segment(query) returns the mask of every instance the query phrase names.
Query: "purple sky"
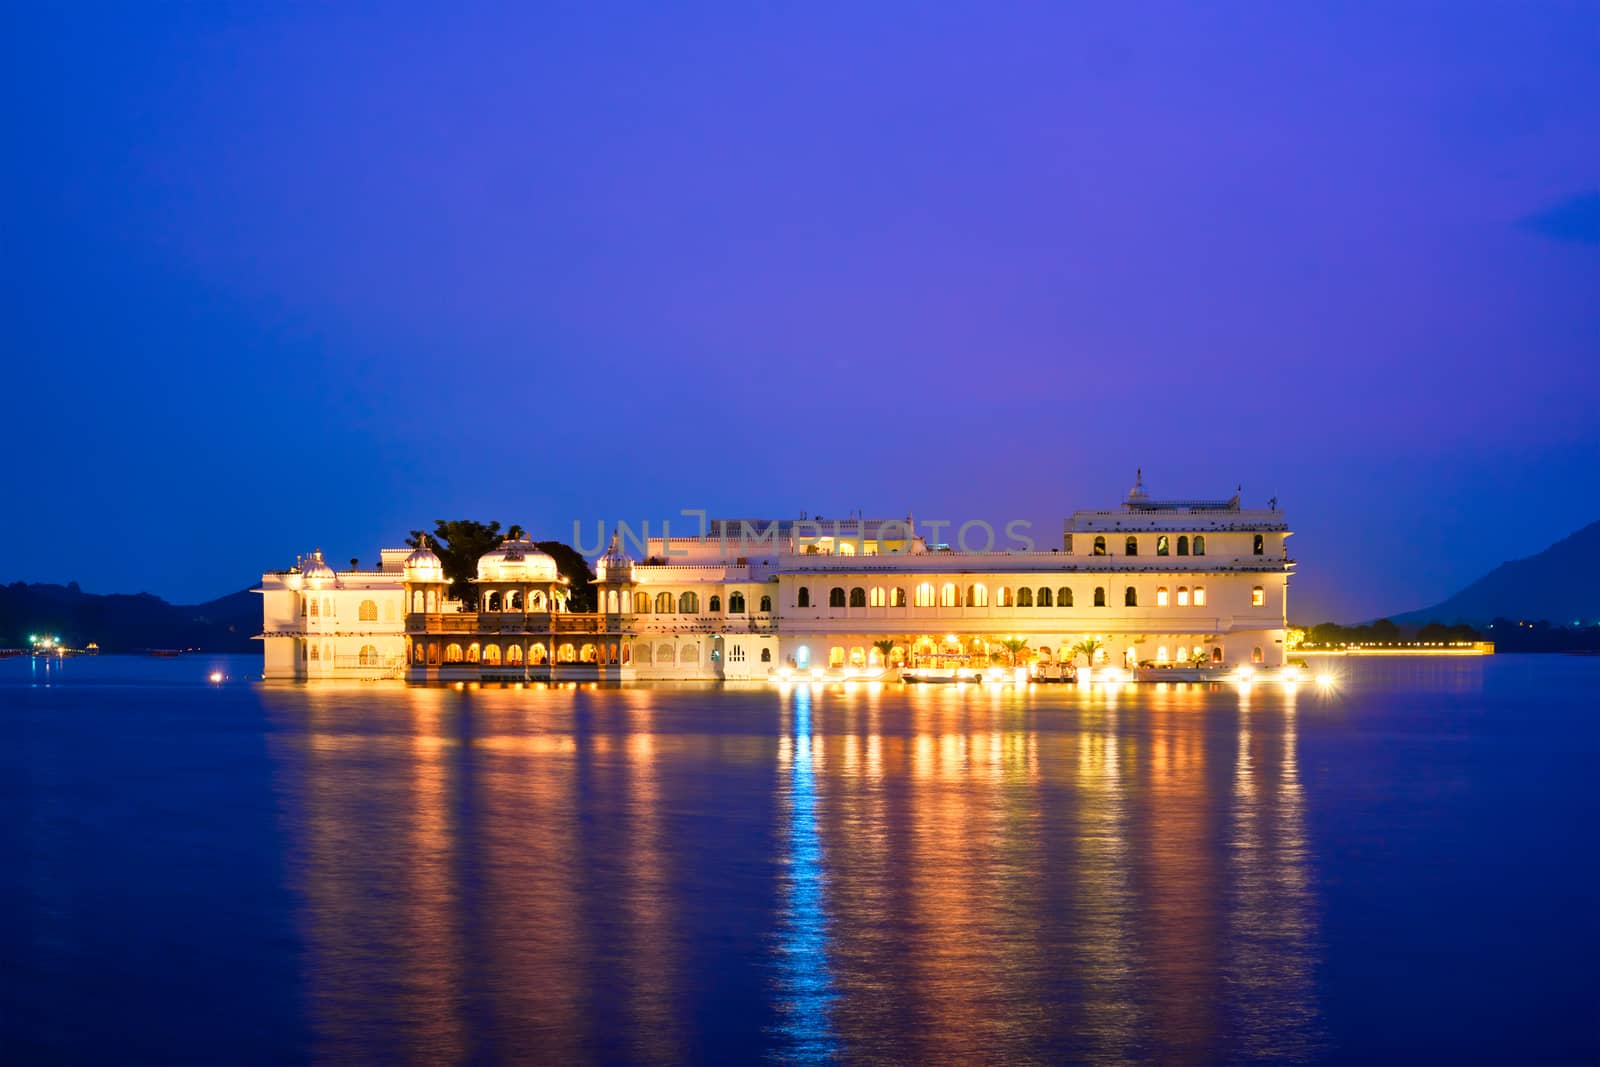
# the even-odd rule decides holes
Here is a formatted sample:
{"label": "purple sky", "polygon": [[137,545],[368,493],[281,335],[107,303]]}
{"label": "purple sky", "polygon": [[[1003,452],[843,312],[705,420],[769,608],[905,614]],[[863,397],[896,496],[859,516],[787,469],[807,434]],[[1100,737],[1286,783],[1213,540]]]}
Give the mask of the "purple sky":
{"label": "purple sky", "polygon": [[572,519],[660,518],[692,506],[727,514],[847,513],[1032,520],[1052,544],[1072,508],[1113,506],[1140,465],[1156,495],[1279,497],[1297,531],[1293,617],[1354,619],[1431,604],[1502,559],[1528,554],[1600,516],[1600,8],[1593,4],[1260,4],[1203,14],[1185,6],[1066,11],[1063,6],[787,5],[785,9],[471,5],[471,11],[190,4],[0,12],[5,90],[0,323],[12,457],[0,469],[7,519],[0,576],[199,600],[235,589],[314,545],[363,560],[438,516],[497,518],[570,540]]}

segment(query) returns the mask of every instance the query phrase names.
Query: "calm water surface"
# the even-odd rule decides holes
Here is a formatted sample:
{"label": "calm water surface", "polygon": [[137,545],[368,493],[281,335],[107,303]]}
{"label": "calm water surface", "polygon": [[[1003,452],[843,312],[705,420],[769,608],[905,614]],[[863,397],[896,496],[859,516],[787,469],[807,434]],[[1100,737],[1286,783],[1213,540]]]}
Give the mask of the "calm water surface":
{"label": "calm water surface", "polygon": [[1134,691],[912,687],[533,689],[270,688],[252,682],[259,660],[99,658],[44,665],[0,661],[0,1055],[7,1062],[499,1061],[1265,1061],[1592,1062],[1600,1057],[1596,851],[1600,660],[1551,657],[1346,662],[1338,692],[1147,687]]}

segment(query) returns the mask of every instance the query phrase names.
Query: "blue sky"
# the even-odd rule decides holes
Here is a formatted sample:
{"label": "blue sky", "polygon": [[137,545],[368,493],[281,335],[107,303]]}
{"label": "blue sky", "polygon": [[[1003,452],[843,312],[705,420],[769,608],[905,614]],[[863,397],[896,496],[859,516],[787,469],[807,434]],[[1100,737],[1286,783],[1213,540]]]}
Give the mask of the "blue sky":
{"label": "blue sky", "polygon": [[312,547],[362,559],[436,517],[493,517],[569,540],[573,519],[662,518],[690,506],[725,514],[868,513],[1031,521],[1049,538],[1070,509],[1114,504],[1141,465],[1156,494],[1279,498],[1297,531],[1292,615],[1352,619],[1420,606],[1599,517],[1600,391],[1600,12],[1592,4],[1429,5],[1019,6],[494,6],[214,5],[6,7],[5,149],[0,303],[14,460],[0,469],[9,512],[3,580],[78,580],[85,588],[204,600]]}

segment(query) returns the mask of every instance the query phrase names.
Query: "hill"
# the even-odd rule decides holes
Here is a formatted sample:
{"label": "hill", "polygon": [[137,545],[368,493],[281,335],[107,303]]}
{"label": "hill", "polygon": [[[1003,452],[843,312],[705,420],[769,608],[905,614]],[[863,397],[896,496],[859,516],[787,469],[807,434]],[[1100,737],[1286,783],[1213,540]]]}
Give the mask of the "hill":
{"label": "hill", "polygon": [[1594,522],[1535,555],[1504,563],[1446,600],[1430,608],[1391,616],[1396,623],[1413,625],[1436,620],[1447,624],[1463,622],[1481,626],[1496,618],[1515,620],[1542,620],[1569,625],[1578,620],[1593,623],[1600,608],[1600,522]]}
{"label": "hill", "polygon": [[0,587],[0,648],[24,648],[31,634],[51,634],[59,637],[70,647],[82,647],[93,641],[105,652],[132,652],[150,649],[193,648],[217,652],[251,652],[261,648],[252,638],[261,630],[261,604],[259,596],[245,590],[197,605],[173,605],[151,594],[85,594],[77,585],[16,583]]}

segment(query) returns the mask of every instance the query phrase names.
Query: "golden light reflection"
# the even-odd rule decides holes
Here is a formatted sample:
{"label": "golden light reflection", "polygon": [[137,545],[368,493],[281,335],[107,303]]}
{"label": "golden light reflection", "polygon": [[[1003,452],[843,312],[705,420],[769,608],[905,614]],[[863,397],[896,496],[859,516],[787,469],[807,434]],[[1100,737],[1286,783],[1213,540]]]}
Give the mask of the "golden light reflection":
{"label": "golden light reflection", "polygon": [[[277,750],[301,892],[316,1057],[336,1061],[374,1057],[373,1033],[388,1034],[380,1058],[680,1061],[707,1053],[706,1013],[787,1058],[1093,1061],[1302,1058],[1315,1052],[1315,903],[1296,745],[1301,704],[1317,695],[1290,687],[1198,684],[986,687],[815,684],[715,693],[686,689],[443,688],[286,691]],[[766,1010],[747,1019],[715,1016],[716,998],[762,974]],[[705,908],[693,895],[731,893],[734,885],[765,887],[726,906],[765,925],[731,940],[719,908]],[[732,975],[704,971],[708,958],[745,968]]]}

